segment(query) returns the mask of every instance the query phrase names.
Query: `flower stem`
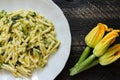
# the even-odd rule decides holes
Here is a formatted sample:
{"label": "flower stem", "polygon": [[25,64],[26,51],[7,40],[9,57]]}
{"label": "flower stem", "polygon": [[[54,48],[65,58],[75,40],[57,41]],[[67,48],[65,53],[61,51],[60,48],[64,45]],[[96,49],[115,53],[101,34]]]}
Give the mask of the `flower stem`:
{"label": "flower stem", "polygon": [[[90,51],[90,47],[88,46],[87,46],[82,53],[78,61],[75,65],[76,67],[78,65],[85,60],[88,56]],[[73,68],[74,68],[74,67],[73,66]],[[71,67],[71,69],[72,69],[72,68]]]}
{"label": "flower stem", "polygon": [[90,47],[88,45],[84,50],[79,59],[77,63],[79,64],[80,63],[85,60],[88,56],[90,51]]}
{"label": "flower stem", "polygon": [[82,72],[95,66],[99,63],[99,60],[97,58],[96,60],[92,62],[92,63],[81,70],[78,72]]}
{"label": "flower stem", "polygon": [[73,76],[77,74],[83,69],[91,63],[96,57],[93,53],[92,55],[88,57],[88,58],[79,64],[75,65],[74,67],[70,69],[70,75]]}

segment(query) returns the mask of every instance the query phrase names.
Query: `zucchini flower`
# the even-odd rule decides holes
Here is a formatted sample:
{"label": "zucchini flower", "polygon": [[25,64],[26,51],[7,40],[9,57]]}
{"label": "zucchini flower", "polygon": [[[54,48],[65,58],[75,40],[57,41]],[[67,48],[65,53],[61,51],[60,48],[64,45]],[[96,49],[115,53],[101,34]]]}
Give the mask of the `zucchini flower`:
{"label": "zucchini flower", "polygon": [[[120,36],[119,35],[118,32],[119,34],[120,30],[112,30],[112,31],[105,35],[103,39],[96,45],[93,51],[93,54],[88,57],[88,58],[83,61],[84,62],[79,63],[79,60],[78,62],[74,67],[70,69],[70,75],[72,76],[87,69],[94,66],[98,64],[98,60],[97,62],[96,60],[94,64],[94,59],[95,61],[96,57],[99,57],[103,55],[107,50],[110,45],[115,41],[116,37]],[[116,57],[112,60],[110,61],[112,62],[116,60],[117,58],[118,60],[118,56]],[[120,50],[118,53],[119,56],[120,52]]]}
{"label": "zucchini flower", "polygon": [[118,44],[114,45],[114,46],[109,48],[105,54],[99,58],[99,63],[102,65],[107,65],[114,62],[118,59],[120,58],[120,44]]}
{"label": "zucchini flower", "polygon": [[116,37],[120,36],[119,35],[118,32],[119,34],[120,30],[114,30],[110,32],[96,45],[93,51],[93,54],[97,57],[99,57],[103,55],[111,44],[115,41]]}
{"label": "zucchini flower", "polygon": [[113,28],[108,28],[107,25],[100,23],[98,23],[97,26],[90,31],[85,38],[85,42],[87,45],[87,46],[84,50],[78,61],[78,63],[80,63],[86,59],[89,54],[90,50],[90,48],[94,48],[103,37],[106,31],[111,31],[112,29]]}
{"label": "zucchini flower", "polygon": [[105,31],[110,31],[111,29],[112,28],[108,28],[107,25],[100,23],[98,23],[96,27],[91,30],[85,38],[85,41],[88,46],[92,48],[94,48],[103,37],[105,33]]}

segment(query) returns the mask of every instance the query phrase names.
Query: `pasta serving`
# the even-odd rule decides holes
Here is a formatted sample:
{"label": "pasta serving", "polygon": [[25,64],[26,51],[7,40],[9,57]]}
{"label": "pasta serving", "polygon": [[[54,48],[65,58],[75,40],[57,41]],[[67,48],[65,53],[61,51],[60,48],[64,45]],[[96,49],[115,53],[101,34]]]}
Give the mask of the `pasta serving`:
{"label": "pasta serving", "polygon": [[0,65],[1,69],[4,69],[9,71],[16,77],[24,76],[28,77],[31,76],[33,70],[34,70],[38,67],[43,68],[47,63],[49,57],[52,53],[56,52],[60,44],[60,41],[56,39],[56,35],[54,26],[51,21],[42,16],[38,13],[32,10],[25,11],[23,10],[14,11],[7,13],[6,11],[2,10],[0,13]]}

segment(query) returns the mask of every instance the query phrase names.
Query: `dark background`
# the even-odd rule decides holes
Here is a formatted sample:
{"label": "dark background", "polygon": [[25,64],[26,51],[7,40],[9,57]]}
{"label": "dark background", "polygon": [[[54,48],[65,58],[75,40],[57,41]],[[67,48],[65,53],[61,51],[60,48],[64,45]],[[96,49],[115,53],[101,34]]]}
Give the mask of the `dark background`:
{"label": "dark background", "polygon": [[[74,76],[73,77],[69,76],[69,70],[77,61],[78,60],[81,53],[85,47],[86,46],[84,40],[85,35],[94,27],[100,22],[105,24],[116,29],[120,28],[120,0],[53,0],[62,10],[66,17],[70,25],[71,32],[72,38],[72,42],[70,55],[68,60],[62,72],[57,76],[55,80],[120,80],[120,59],[115,62],[114,63],[104,67],[100,65],[98,65],[88,70],[78,74]],[[120,38],[117,38],[117,42],[115,43],[120,43]]]}

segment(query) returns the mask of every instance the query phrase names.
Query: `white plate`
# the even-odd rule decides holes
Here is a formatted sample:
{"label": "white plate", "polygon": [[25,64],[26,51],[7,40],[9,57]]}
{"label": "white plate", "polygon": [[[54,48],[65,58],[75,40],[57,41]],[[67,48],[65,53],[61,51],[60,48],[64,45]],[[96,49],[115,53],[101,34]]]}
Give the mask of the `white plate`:
{"label": "white plate", "polygon": [[29,9],[36,10],[34,11],[38,12],[44,16],[49,19],[54,23],[57,35],[57,37],[61,42],[60,48],[59,49],[56,54],[52,55],[49,60],[47,66],[45,67],[43,71],[41,71],[38,69],[34,71],[31,77],[31,78],[27,79],[29,78],[16,78],[9,72],[4,70],[0,70],[0,80],[54,80],[54,79],[62,70],[63,69],[68,58],[70,53],[71,39],[70,31],[68,23],[64,15],[59,7],[50,0],[0,0],[0,10],[5,9],[3,10],[9,11],[21,9],[27,10]]}

